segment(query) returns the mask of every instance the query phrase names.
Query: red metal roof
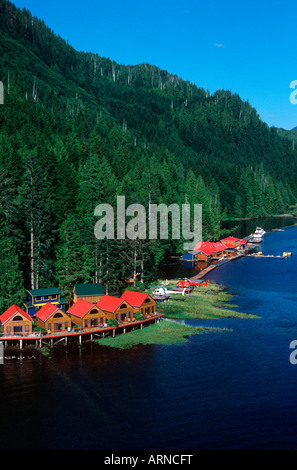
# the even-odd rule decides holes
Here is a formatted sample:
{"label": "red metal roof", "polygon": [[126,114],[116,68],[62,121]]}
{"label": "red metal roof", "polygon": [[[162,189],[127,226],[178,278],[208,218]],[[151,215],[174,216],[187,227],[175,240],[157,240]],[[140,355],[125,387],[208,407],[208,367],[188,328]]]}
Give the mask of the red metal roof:
{"label": "red metal roof", "polygon": [[227,248],[228,247],[220,242],[201,242],[195,245],[194,251],[201,251],[205,254],[207,255],[211,255],[213,253],[219,252]]}
{"label": "red metal roof", "polygon": [[228,237],[223,239],[220,241],[228,246],[230,246],[230,241],[231,243],[234,242],[240,242],[240,244],[246,244],[247,242],[247,240],[241,239],[231,236]]}
{"label": "red metal roof", "polygon": [[82,299],[79,299],[68,309],[67,314],[71,313],[72,314],[81,318],[85,316],[91,309],[95,307],[95,304]]}
{"label": "red metal roof", "polygon": [[36,317],[44,322],[48,320],[48,318],[54,314],[59,308],[55,305],[49,302],[43,306],[36,312],[35,317]]}
{"label": "red metal roof", "polygon": [[240,241],[240,239],[232,236],[228,236],[230,237],[227,237],[221,240],[222,244],[223,242],[232,241]]}
{"label": "red metal roof", "polygon": [[31,316],[24,311],[16,305],[14,304],[8,309],[0,316],[0,320],[1,324],[3,324],[7,321],[13,316],[18,313],[22,315],[27,319],[31,321],[33,321],[32,320]]}
{"label": "red metal roof", "polygon": [[111,312],[115,312],[123,302],[130,304],[125,300],[127,299],[120,298],[113,296],[108,295],[104,295],[96,304],[101,310]]}
{"label": "red metal roof", "polygon": [[131,305],[136,307],[140,307],[144,301],[148,296],[148,294],[139,292],[126,290],[122,295],[121,298],[127,301]]}

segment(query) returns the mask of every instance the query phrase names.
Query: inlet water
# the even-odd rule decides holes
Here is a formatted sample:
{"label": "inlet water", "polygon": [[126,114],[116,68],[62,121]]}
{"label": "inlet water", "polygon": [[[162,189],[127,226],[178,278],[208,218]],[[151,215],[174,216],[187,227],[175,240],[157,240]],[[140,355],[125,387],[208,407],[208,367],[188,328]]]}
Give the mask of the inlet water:
{"label": "inlet water", "polygon": [[293,255],[286,259],[277,259],[244,257],[213,270],[207,278],[226,285],[234,295],[233,302],[239,311],[256,315],[260,318],[239,319],[229,318],[213,321],[193,321],[189,324],[220,327],[228,329],[203,335],[191,336],[186,344],[170,346],[139,346],[129,350],[118,350],[105,347],[92,347],[47,359],[43,357],[37,359],[7,360],[0,367],[1,415],[2,429],[0,443],[0,449],[86,449],[110,450],[141,449],[145,450],[256,449],[297,449],[297,366],[290,363],[290,342],[297,339],[297,227],[293,226],[278,232],[266,233],[261,248],[264,254],[280,255],[286,250]]}

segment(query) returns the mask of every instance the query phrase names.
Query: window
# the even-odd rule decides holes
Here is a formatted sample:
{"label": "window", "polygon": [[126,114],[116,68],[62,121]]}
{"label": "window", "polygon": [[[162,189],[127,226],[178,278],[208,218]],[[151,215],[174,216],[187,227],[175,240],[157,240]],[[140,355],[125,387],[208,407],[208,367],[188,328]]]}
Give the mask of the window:
{"label": "window", "polygon": [[13,320],[14,321],[23,321],[23,317],[19,315],[18,315],[14,317]]}
{"label": "window", "polygon": [[52,317],[55,318],[61,318],[64,316],[59,312],[58,312]]}
{"label": "window", "polygon": [[98,312],[96,309],[92,309],[90,312],[91,315],[95,315],[99,313]]}
{"label": "window", "polygon": [[25,325],[25,332],[27,332],[27,334],[30,330],[29,325]]}

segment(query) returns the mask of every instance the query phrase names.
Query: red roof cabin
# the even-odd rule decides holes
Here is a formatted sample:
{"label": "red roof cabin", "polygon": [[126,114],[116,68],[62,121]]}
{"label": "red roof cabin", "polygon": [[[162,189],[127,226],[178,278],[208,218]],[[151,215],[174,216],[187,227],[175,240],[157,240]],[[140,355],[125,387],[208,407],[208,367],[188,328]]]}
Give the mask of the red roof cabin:
{"label": "red roof cabin", "polygon": [[81,329],[98,328],[103,328],[106,322],[106,314],[95,304],[82,299],[78,299],[69,309],[67,312],[73,324],[80,326]]}
{"label": "red roof cabin", "polygon": [[197,255],[197,261],[203,261],[207,263],[208,264],[212,259],[216,259],[220,258],[223,254],[224,250],[226,247],[223,243],[219,242],[201,242],[197,244],[196,245],[194,249],[194,250],[198,252]]}
{"label": "red roof cabin", "polygon": [[32,326],[33,322],[31,316],[16,305],[14,303],[10,308],[5,311],[0,317],[0,326],[1,330],[4,335],[28,335],[32,333]]}
{"label": "red roof cabin", "polygon": [[71,326],[71,321],[68,315],[60,308],[58,306],[48,302],[35,313],[36,325],[38,327],[45,328],[49,334],[52,332],[67,331]]}
{"label": "red roof cabin", "polygon": [[133,291],[126,290],[122,295],[121,298],[127,301],[133,307],[134,311],[134,313],[139,312],[140,312],[145,316],[147,316],[155,313],[156,309],[156,304],[155,302],[149,294]]}
{"label": "red roof cabin", "polygon": [[237,248],[247,249],[247,240],[241,239],[231,236],[221,240],[222,243],[228,247],[232,247]]}
{"label": "red roof cabin", "polygon": [[112,296],[108,295],[104,295],[99,301],[96,305],[106,314],[107,318],[117,320],[119,323],[133,320],[134,309],[125,299]]}

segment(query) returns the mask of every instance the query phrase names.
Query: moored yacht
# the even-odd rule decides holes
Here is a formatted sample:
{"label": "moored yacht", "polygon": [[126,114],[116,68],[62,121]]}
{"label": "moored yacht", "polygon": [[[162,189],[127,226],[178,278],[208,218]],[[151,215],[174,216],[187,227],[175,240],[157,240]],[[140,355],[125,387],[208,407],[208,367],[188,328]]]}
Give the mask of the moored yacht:
{"label": "moored yacht", "polygon": [[256,229],[254,233],[254,236],[259,236],[261,237],[266,233],[264,229],[260,227],[256,227]]}

